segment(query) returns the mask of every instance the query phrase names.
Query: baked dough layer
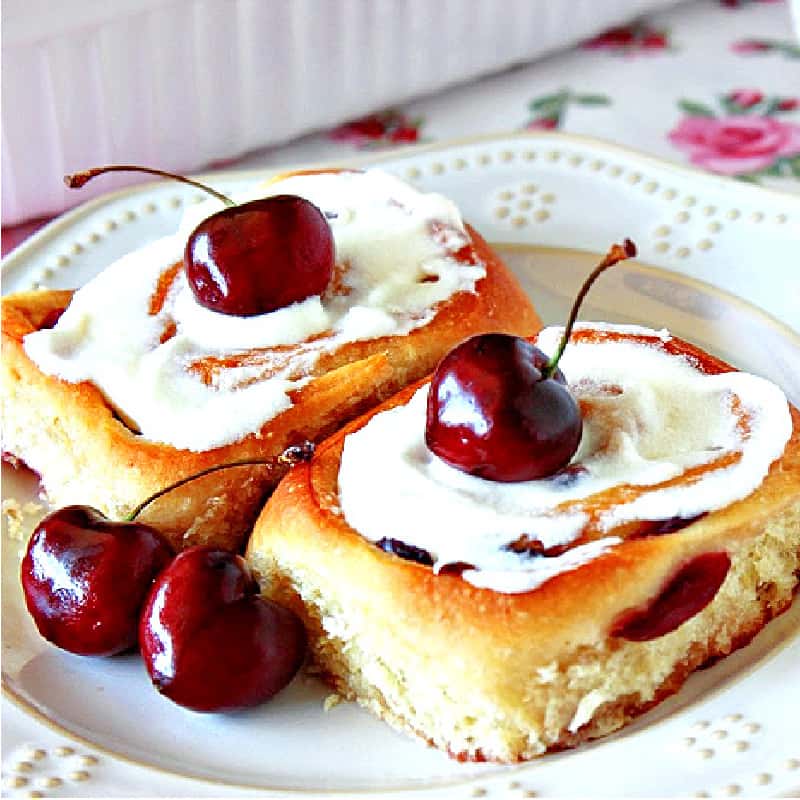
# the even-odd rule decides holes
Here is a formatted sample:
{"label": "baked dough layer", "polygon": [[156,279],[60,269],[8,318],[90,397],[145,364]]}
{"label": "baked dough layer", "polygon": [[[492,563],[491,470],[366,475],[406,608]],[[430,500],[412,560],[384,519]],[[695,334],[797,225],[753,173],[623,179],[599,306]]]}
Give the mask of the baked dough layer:
{"label": "baked dough layer", "polygon": [[206,543],[238,550],[265,499],[288,468],[278,458],[290,446],[323,439],[347,422],[433,369],[439,358],[462,339],[475,333],[497,330],[529,335],[542,327],[539,319],[515,278],[481,237],[468,227],[477,256],[486,266],[487,275],[477,283],[475,293],[461,292],[440,305],[432,322],[405,335],[349,343],[318,359],[312,380],[294,395],[294,405],[263,426],[259,431],[231,445],[200,452],[187,451],[144,439],[125,425],[96,387],[89,383],[71,384],[42,373],[23,351],[22,338],[42,326],[48,314],[69,304],[70,291],[37,291],[6,296],[2,302],[2,366],[0,370],[4,453],[19,459],[40,475],[51,505],[90,504],[114,519],[122,519],[139,503],[163,487],[213,466],[248,459],[264,459],[268,466],[242,467],[213,473],[163,497],[139,517],[164,532],[176,548]]}
{"label": "baked dough layer", "polygon": [[[319,447],[312,462],[294,467],[265,506],[250,539],[246,557],[260,575],[263,592],[298,611],[307,625],[314,663],[337,693],[358,702],[398,728],[414,734],[461,760],[521,761],[612,732],[679,689],[691,671],[746,644],[773,617],[789,607],[800,578],[800,414],[792,408],[793,433],[782,457],[774,463],[762,485],[746,498],[708,515],[676,532],[629,539],[577,569],[560,574],[532,592],[506,595],[474,587],[454,575],[434,575],[430,568],[384,552],[347,525],[338,506],[338,472],[344,437],[383,410],[408,401],[421,382],[354,422]],[[635,642],[610,636],[611,625],[623,612],[648,606],[683,565],[699,554],[726,550],[732,560],[729,572],[711,603],[670,633],[649,641]]]}

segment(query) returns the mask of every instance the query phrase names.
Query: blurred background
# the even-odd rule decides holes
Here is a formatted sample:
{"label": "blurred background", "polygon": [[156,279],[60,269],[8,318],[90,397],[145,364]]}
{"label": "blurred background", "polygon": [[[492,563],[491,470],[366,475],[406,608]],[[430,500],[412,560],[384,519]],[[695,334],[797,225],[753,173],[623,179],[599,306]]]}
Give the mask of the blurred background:
{"label": "blurred background", "polygon": [[800,192],[800,0],[571,0],[167,0],[4,0],[2,7],[2,213],[4,254],[60,211],[116,186],[136,182],[137,176],[113,175],[76,194],[63,187],[63,174],[105,163],[138,163],[183,173],[343,159],[355,152],[521,129],[557,129],[596,137],[739,180]]}

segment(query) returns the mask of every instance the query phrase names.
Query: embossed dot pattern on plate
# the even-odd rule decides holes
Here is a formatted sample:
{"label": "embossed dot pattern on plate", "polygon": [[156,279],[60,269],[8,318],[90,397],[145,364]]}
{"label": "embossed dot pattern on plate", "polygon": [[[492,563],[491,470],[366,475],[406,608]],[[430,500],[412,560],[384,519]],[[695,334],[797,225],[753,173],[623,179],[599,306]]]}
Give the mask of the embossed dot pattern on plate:
{"label": "embossed dot pattern on plate", "polygon": [[497,220],[505,220],[514,228],[523,228],[531,223],[541,223],[547,221],[551,215],[550,208],[558,201],[554,192],[548,191],[541,192],[539,186],[530,182],[525,182],[514,186],[501,189],[495,196],[495,205],[494,215]]}
{"label": "embossed dot pattern on plate", "polygon": [[[5,789],[26,789],[26,796],[44,796],[40,790],[51,790],[58,789],[71,795],[80,793],[75,789],[70,791],[68,787],[77,783],[83,783],[90,780],[91,772],[88,768],[99,764],[100,758],[90,753],[80,753],[73,746],[63,745],[50,749],[34,746],[24,746],[13,752],[4,764],[2,782]],[[37,788],[30,789],[31,785]]]}
{"label": "embossed dot pattern on plate", "polygon": [[[732,712],[717,720],[699,720],[689,727],[689,735],[685,735],[681,742],[684,748],[697,756],[701,760],[740,758],[751,749],[751,737],[758,735],[762,729],[760,723],[746,718],[742,713]],[[755,786],[762,786],[772,783],[772,774],[761,769],[750,774],[749,783]],[[733,796],[742,792],[742,786],[738,782],[729,784],[719,789],[724,795]],[[742,775],[739,769],[737,776]]]}

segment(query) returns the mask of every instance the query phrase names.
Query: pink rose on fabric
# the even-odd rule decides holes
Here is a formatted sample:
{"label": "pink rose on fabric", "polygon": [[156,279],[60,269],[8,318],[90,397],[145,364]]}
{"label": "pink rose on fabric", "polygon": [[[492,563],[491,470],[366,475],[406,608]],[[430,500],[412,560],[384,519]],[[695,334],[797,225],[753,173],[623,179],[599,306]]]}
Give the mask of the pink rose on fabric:
{"label": "pink rose on fabric", "polygon": [[633,27],[614,27],[584,42],[581,46],[586,49],[617,49],[626,47],[634,44],[636,39],[635,33]]}
{"label": "pink rose on fabric", "polygon": [[329,132],[329,139],[348,142],[362,147],[377,144],[400,143],[412,143],[420,140],[420,129],[423,123],[422,119],[411,119],[401,112],[396,110],[388,110],[377,114],[373,114],[342,124]]}
{"label": "pink rose on fabric", "polygon": [[731,45],[731,49],[735,52],[742,54],[758,53],[768,51],[771,49],[770,45],[760,40],[752,39],[743,39],[735,42]]}
{"label": "pink rose on fabric", "polygon": [[558,128],[558,119],[550,117],[551,118],[541,118],[530,121],[526,126],[527,129],[532,130],[552,130]]}
{"label": "pink rose on fabric", "polygon": [[607,50],[632,54],[638,51],[664,50],[670,46],[668,31],[656,29],[640,23],[628,26],[622,26],[609,29],[599,35],[587,40],[582,43],[581,47],[585,49],[598,50]]}
{"label": "pink rose on fabric", "polygon": [[721,174],[732,175],[755,172],[769,167],[776,159],[800,154],[800,125],[784,122],[768,117],[742,115],[722,118],[698,116],[685,117],[667,136],[672,143],[689,154],[691,162],[698,166]]}
{"label": "pink rose on fabric", "polygon": [[[720,5],[731,8],[741,8],[754,0],[720,0]],[[765,4],[778,3],[783,2],[783,0],[755,0],[755,2],[759,2]]]}
{"label": "pink rose on fabric", "polygon": [[764,98],[763,93],[757,90],[745,89],[741,89],[733,92],[728,96],[730,100],[742,108],[749,108],[754,106],[761,102]]}

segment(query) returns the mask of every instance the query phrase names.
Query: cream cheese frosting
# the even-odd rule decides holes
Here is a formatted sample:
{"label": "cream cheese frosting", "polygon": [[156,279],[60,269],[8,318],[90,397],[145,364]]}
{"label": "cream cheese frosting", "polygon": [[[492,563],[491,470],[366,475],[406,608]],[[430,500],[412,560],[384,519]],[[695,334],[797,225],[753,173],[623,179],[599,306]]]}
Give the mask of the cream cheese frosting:
{"label": "cream cheese frosting", "polygon": [[[585,563],[621,541],[613,529],[627,522],[693,517],[723,507],[748,495],[761,484],[772,462],[780,456],[791,433],[791,420],[785,396],[778,387],[763,378],[739,372],[705,374],[686,356],[671,354],[654,344],[670,341],[670,333],[631,326],[581,325],[578,329],[612,332],[620,336],[569,342],[560,364],[583,411],[584,427],[581,442],[568,470],[551,478],[513,483],[499,483],[468,475],[444,463],[429,451],[424,442],[427,386],[418,390],[408,403],[375,416],[367,425],[345,438],[339,474],[339,497],[343,515],[348,524],[369,540],[395,539],[429,552],[436,571],[453,562],[473,565],[461,577],[477,586],[510,593],[530,591],[555,575]],[[508,546],[524,535],[539,541],[545,549],[576,543],[560,555],[544,557],[515,552]],[[590,499],[622,485],[645,488],[594,508]],[[563,329],[550,327],[541,333],[536,344],[549,355],[555,351]],[[595,536],[578,542],[591,524]]]}
{"label": "cream cheese frosting", "polygon": [[[228,316],[198,305],[182,270],[178,272],[156,314],[150,304],[161,275],[182,258],[187,237],[201,220],[222,209],[222,203],[213,199],[188,208],[177,234],[157,240],[121,258],[78,291],[54,328],[29,334],[23,343],[27,354],[42,371],[70,382],[91,381],[145,438],[198,452],[231,443],[255,431],[291,405],[290,394],[302,386],[319,355],[352,341],[402,335],[433,320],[438,305],[458,292],[471,291],[486,272],[483,264],[461,261],[454,255],[470,242],[457,208],[444,196],[420,192],[387,173],[375,169],[367,172],[334,172],[296,175],[255,187],[234,198],[239,202],[277,194],[295,194],[310,200],[327,215],[333,233],[337,266],[341,273],[341,291],[310,297],[293,305],[253,317]],[[189,367],[208,358],[223,361],[231,354],[304,343],[288,364],[274,372],[251,363],[218,370],[208,382]]]}

